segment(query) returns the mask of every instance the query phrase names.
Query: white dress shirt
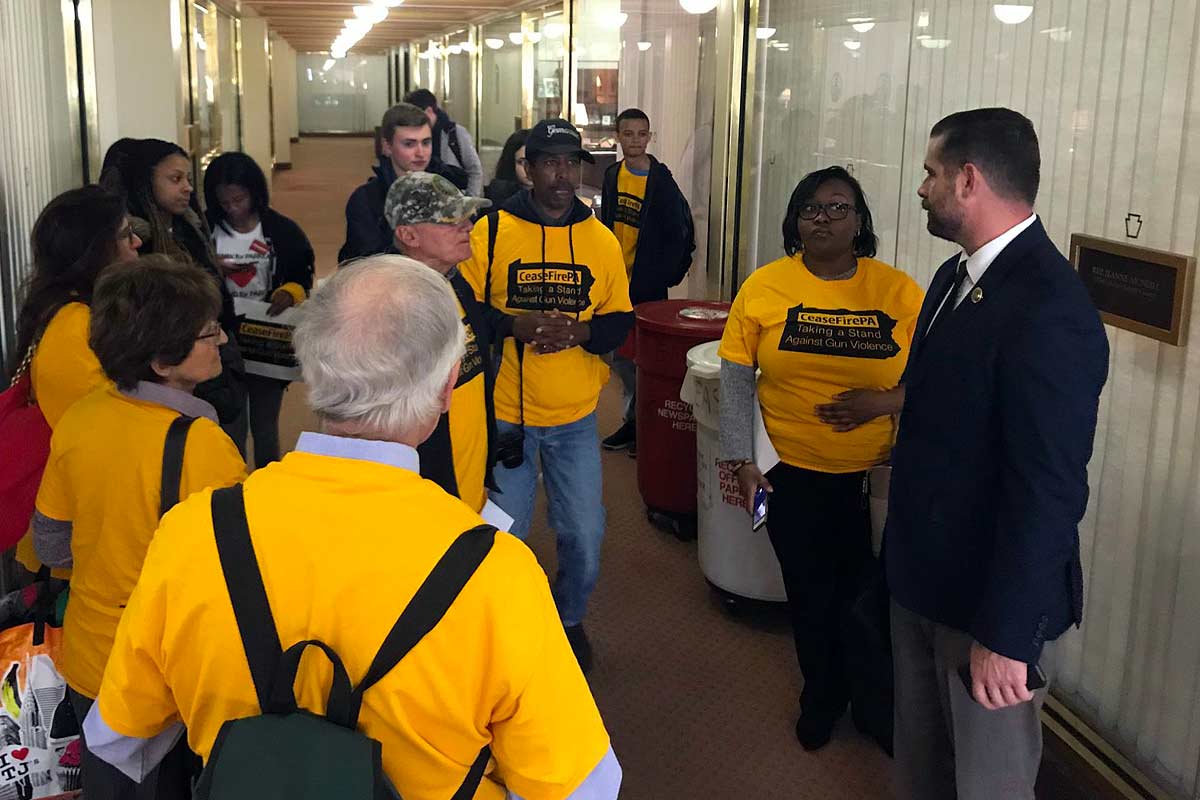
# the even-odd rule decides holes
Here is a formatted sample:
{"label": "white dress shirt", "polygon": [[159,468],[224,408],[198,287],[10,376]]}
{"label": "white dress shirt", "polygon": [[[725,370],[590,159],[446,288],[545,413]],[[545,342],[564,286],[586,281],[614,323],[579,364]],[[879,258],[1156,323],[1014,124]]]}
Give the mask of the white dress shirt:
{"label": "white dress shirt", "polygon": [[[1037,215],[1032,213],[1029,217],[983,245],[970,255],[961,253],[959,263],[966,262],[966,274],[954,300],[953,307],[957,307],[980,281],[986,271],[1006,247],[1037,220]],[[945,308],[946,301],[944,300],[938,311],[931,320],[926,332],[932,327],[933,323]]]}

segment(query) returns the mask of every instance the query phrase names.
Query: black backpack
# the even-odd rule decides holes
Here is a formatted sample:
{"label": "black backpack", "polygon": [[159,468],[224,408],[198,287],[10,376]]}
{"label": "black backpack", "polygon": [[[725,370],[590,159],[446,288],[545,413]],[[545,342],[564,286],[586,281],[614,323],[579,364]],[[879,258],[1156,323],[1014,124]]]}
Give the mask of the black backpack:
{"label": "black backpack", "polygon": [[[223,723],[193,796],[199,800],[303,800],[307,798],[358,800],[396,800],[400,796],[382,769],[382,745],[356,729],[364,693],[388,673],[437,624],[492,548],[496,528],[484,524],[460,534],[424,581],[387,636],[362,681],[354,688],[336,651],[318,640],[301,641],[283,652],[265,590],[246,519],[241,485],[213,492],[212,513],[217,549],[262,714]],[[325,717],[297,707],[293,686],[302,654],[310,645],[323,651],[334,668]],[[470,800],[475,794],[491,754],[484,746],[451,800]]]}

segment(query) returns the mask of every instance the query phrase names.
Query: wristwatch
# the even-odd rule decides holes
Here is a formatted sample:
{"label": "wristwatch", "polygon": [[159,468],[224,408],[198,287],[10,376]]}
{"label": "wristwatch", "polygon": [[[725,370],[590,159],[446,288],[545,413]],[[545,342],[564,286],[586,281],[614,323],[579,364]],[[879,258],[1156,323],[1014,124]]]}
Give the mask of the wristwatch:
{"label": "wristwatch", "polygon": [[735,475],[746,465],[754,463],[753,459],[733,459],[725,462]]}

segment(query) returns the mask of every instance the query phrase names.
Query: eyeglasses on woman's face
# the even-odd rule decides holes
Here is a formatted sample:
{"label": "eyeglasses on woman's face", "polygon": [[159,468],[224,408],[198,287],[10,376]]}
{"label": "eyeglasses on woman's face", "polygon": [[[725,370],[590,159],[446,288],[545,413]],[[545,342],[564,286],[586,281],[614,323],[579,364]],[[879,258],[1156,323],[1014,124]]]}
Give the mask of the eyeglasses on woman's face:
{"label": "eyeglasses on woman's face", "polygon": [[799,208],[799,218],[808,221],[815,220],[823,211],[829,220],[841,220],[846,218],[851,210],[854,210],[854,205],[842,202],[834,202],[830,203],[806,203]]}
{"label": "eyeglasses on woman's face", "polygon": [[206,340],[220,337],[223,331],[219,324],[214,322],[204,327],[199,335],[196,337],[197,341]]}

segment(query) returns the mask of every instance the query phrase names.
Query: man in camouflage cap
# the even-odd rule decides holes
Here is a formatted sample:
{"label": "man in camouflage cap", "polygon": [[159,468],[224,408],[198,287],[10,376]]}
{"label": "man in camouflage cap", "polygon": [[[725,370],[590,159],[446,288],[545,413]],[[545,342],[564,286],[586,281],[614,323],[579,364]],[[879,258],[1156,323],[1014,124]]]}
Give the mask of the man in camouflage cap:
{"label": "man in camouflage cap", "polygon": [[490,331],[482,306],[456,266],[471,256],[470,236],[476,212],[492,205],[489,200],[467,196],[445,178],[425,172],[410,172],[397,178],[386,195],[384,214],[393,231],[395,250],[428,266],[446,277],[458,297],[467,344],[448,413],[443,414],[433,435],[418,448],[422,477],[432,480],[479,512],[483,508],[492,479],[496,433],[492,394],[494,380]]}

